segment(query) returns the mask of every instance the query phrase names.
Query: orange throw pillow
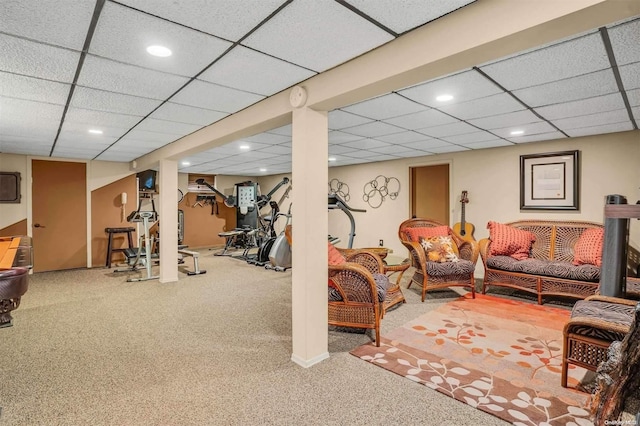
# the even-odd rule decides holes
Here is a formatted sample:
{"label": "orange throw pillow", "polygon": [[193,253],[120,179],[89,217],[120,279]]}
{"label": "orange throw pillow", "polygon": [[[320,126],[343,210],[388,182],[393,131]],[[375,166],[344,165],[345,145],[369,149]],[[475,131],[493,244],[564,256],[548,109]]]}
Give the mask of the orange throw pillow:
{"label": "orange throw pillow", "polygon": [[330,243],[328,243],[328,264],[331,265],[339,265],[345,263],[346,261],[345,257],[337,250],[337,248]]}
{"label": "orange throw pillow", "polygon": [[448,236],[450,233],[449,227],[445,225],[444,226],[428,227],[420,227],[406,228],[405,232],[410,241],[414,241],[416,242],[420,241],[420,238],[427,238],[443,236]]}
{"label": "orange throw pillow", "polygon": [[490,232],[490,238],[491,242],[489,255],[500,255],[509,256],[518,260],[528,259],[532,244],[536,239],[534,234],[528,231],[522,230],[511,226],[490,221],[487,226]]}
{"label": "orange throw pillow", "polygon": [[574,247],[574,257],[573,264],[576,265],[590,264],[600,267],[602,263],[603,242],[604,236],[604,230],[601,228],[591,228],[584,231],[579,238]]}

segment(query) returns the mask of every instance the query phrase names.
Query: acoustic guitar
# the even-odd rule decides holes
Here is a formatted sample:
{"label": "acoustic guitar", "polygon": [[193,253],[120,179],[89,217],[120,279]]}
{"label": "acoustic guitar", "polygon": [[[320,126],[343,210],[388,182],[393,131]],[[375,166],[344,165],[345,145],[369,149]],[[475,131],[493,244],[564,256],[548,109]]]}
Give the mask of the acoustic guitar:
{"label": "acoustic guitar", "polygon": [[465,221],[465,205],[469,202],[468,197],[468,192],[466,190],[462,192],[460,201],[461,203],[461,221],[453,225],[453,231],[460,235],[464,240],[469,241],[475,241],[473,233],[475,229],[474,225],[470,223]]}

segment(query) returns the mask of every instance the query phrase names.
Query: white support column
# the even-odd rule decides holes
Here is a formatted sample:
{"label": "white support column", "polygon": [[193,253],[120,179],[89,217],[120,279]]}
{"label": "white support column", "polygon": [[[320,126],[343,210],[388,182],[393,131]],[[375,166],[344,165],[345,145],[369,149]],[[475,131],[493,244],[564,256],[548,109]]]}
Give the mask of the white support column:
{"label": "white support column", "polygon": [[159,186],[160,194],[159,199],[160,239],[160,276],[159,280],[161,283],[174,282],[178,281],[178,232],[177,228],[178,218],[177,208],[178,174],[177,161],[164,159],[159,161]]}
{"label": "white support column", "polygon": [[293,110],[292,133],[292,181],[296,189],[292,195],[293,225],[294,241],[292,247],[293,262],[292,275],[292,342],[293,346],[292,361],[304,367],[309,367],[329,357],[328,344],[327,281],[328,277],[326,248],[328,229],[327,193],[328,171],[328,121],[326,111],[318,112],[306,107]]}

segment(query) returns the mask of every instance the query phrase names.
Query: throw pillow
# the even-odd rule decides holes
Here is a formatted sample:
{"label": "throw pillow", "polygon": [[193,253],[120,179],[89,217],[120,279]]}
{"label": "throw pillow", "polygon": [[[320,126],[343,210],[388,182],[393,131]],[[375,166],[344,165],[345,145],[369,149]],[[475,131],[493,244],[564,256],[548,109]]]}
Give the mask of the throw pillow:
{"label": "throw pillow", "polygon": [[591,228],[584,231],[579,238],[574,247],[574,256],[573,265],[579,265],[590,264],[600,267],[602,263],[602,254],[603,248],[604,230],[601,228]]}
{"label": "throw pillow", "polygon": [[337,248],[330,243],[328,243],[328,264],[331,265],[339,265],[345,263],[346,261],[345,257],[339,252]]}
{"label": "throw pillow", "polygon": [[407,236],[410,241],[420,241],[420,237],[426,238],[431,237],[446,236],[450,234],[450,230],[448,226],[444,226],[428,227],[422,227],[406,228],[405,232]]}
{"label": "throw pillow", "polygon": [[440,236],[438,237],[429,237],[420,239],[420,243],[424,249],[428,261],[441,263],[446,262],[458,262],[459,260],[454,250],[453,243],[450,236]]}
{"label": "throw pillow", "polygon": [[490,221],[487,226],[490,232],[490,238],[491,242],[489,256],[500,255],[510,256],[518,260],[528,259],[532,245],[536,238],[534,234],[528,231],[522,230],[511,226]]}

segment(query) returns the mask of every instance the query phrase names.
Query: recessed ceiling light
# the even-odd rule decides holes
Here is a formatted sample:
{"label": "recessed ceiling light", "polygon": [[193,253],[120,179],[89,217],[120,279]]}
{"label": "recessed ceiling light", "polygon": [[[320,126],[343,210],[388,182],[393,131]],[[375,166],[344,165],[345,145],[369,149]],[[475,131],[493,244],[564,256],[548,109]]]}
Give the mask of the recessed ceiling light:
{"label": "recessed ceiling light", "polygon": [[338,160],[334,157],[329,157],[328,160],[330,162],[334,162]]}
{"label": "recessed ceiling light", "polygon": [[88,132],[92,134],[103,134],[103,131],[98,129],[89,129]]}
{"label": "recessed ceiling light", "polygon": [[515,130],[511,132],[510,131],[510,135],[515,136],[524,134],[524,130]]}
{"label": "recessed ceiling light", "polygon": [[147,49],[146,49],[148,53],[154,56],[161,57],[167,57],[172,55],[172,51],[166,47],[158,45],[154,45],[147,47]]}
{"label": "recessed ceiling light", "polygon": [[260,168],[259,171],[261,172],[265,172],[268,170],[265,168]]}
{"label": "recessed ceiling light", "polygon": [[184,166],[189,166],[191,163],[188,161],[183,161],[181,164]]}
{"label": "recessed ceiling light", "polygon": [[442,102],[452,100],[454,97],[452,95],[448,94],[444,94],[436,97],[436,100]]}
{"label": "recessed ceiling light", "polygon": [[240,145],[240,147],[238,147],[242,150],[249,150],[250,148],[250,146],[248,145]]}

